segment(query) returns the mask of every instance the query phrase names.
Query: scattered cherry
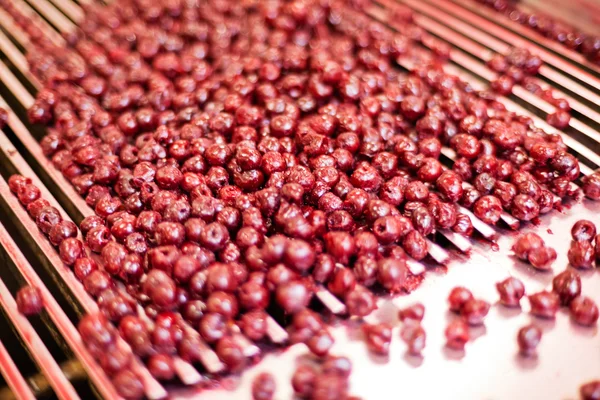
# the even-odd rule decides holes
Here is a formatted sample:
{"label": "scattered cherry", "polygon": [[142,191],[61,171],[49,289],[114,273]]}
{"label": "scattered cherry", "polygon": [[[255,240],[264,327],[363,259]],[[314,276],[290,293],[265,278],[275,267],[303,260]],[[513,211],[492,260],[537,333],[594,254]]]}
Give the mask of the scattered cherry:
{"label": "scattered cherry", "polygon": [[559,308],[560,302],[559,296],[553,292],[543,291],[530,295],[529,298],[531,309],[531,313],[536,316],[543,318],[554,318]]}
{"label": "scattered cherry", "polygon": [[556,251],[552,248],[543,246],[535,249],[530,250],[528,254],[528,260],[532,266],[539,270],[544,271],[551,269],[551,264],[556,260],[557,256]]}
{"label": "scattered cherry", "polygon": [[573,241],[569,250],[567,254],[570,265],[575,268],[584,269],[590,269],[594,267],[594,262],[596,258],[596,255],[594,247],[589,241]]}
{"label": "scattered cherry", "polygon": [[461,312],[465,304],[469,301],[473,299],[472,293],[467,289],[463,287],[455,287],[450,293],[448,297],[449,307],[451,311],[457,312]]}
{"label": "scattered cherry", "polygon": [[381,323],[377,324],[369,325],[370,324],[363,325],[363,331],[366,337],[367,346],[371,352],[381,355],[387,355],[389,352],[389,348],[392,338],[392,329],[390,325],[386,323]]}
{"label": "scattered cherry", "polygon": [[409,354],[414,355],[420,355],[425,347],[426,343],[426,333],[420,324],[406,324],[401,330],[400,334],[402,339],[407,345],[407,350]]}
{"label": "scattered cherry", "polygon": [[253,400],[271,400],[273,397],[276,389],[276,385],[274,377],[269,373],[263,372],[255,377],[252,383],[252,394]]}
{"label": "scattered cherry", "polygon": [[582,400],[596,400],[600,399],[600,380],[595,380],[586,383],[580,387],[580,394]]}
{"label": "scattered cherry", "polygon": [[468,325],[464,321],[460,319],[456,319],[451,321],[445,330],[446,344],[447,347],[457,350],[464,350],[465,345],[469,341],[470,337]]}
{"label": "scattered cherry", "polygon": [[523,260],[527,260],[530,251],[540,248],[544,246],[544,242],[540,236],[534,233],[530,232],[519,236],[513,245],[512,249],[515,254],[519,259]]}
{"label": "scattered cherry", "polygon": [[577,323],[581,325],[587,326],[591,326],[595,324],[598,319],[599,315],[598,307],[594,301],[588,297],[582,296],[577,296],[569,304],[572,319]]}
{"label": "scattered cherry", "polygon": [[407,307],[399,310],[398,315],[399,320],[404,322],[405,320],[412,321],[416,321],[421,322],[424,316],[425,311],[425,307],[421,303],[417,303]]}
{"label": "scattered cherry", "polygon": [[16,301],[19,312],[27,316],[30,316],[38,314],[42,311],[43,307],[43,300],[39,289],[31,286],[24,286],[17,292]]}
{"label": "scattered cherry", "polygon": [[537,346],[538,346],[542,336],[542,332],[540,328],[533,324],[524,327],[520,329],[518,333],[517,340],[520,352],[522,355],[530,357],[535,355]]}
{"label": "scattered cherry", "polygon": [[576,222],[573,226],[571,230],[571,234],[573,238],[573,240],[578,241],[592,241],[596,235],[596,228],[593,222],[583,219]]}
{"label": "scattered cherry", "polygon": [[314,389],[315,383],[317,376],[317,371],[312,367],[308,365],[300,365],[293,374],[291,383],[294,391],[297,395],[304,398],[308,398],[312,396]]}
{"label": "scattered cherry", "polygon": [[461,315],[469,325],[481,325],[485,317],[489,313],[490,304],[484,300],[476,299],[470,299],[463,304],[460,310]]}
{"label": "scattered cherry", "polygon": [[561,304],[565,305],[569,305],[571,301],[580,295],[581,291],[581,279],[578,272],[568,269],[555,276],[552,282],[553,290],[559,297]]}
{"label": "scattered cherry", "polygon": [[518,279],[514,277],[510,277],[498,283],[495,285],[500,296],[500,303],[508,307],[519,307],[521,298],[525,295],[525,288],[522,282]]}

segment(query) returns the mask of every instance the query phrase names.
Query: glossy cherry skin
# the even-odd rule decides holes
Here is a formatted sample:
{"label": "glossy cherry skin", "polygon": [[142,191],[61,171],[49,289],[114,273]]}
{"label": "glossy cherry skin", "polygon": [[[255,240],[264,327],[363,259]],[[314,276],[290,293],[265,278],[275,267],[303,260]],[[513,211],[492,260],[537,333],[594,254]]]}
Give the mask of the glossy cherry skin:
{"label": "glossy cherry skin", "polygon": [[520,329],[517,336],[517,340],[519,348],[520,353],[524,356],[530,357],[536,355],[536,349],[540,342],[542,337],[542,332],[540,328],[534,325],[529,325]]}
{"label": "glossy cherry skin", "polygon": [[575,270],[568,269],[555,276],[552,282],[552,288],[553,292],[557,293],[562,305],[569,305],[572,300],[580,295],[582,286],[580,275]]}
{"label": "glossy cherry skin", "polygon": [[38,314],[42,311],[43,307],[43,300],[40,292],[37,288],[29,286],[25,286],[17,292],[16,301],[19,312],[27,316],[30,316]]}
{"label": "glossy cherry skin", "polygon": [[519,307],[521,298],[525,295],[525,288],[522,282],[518,279],[514,277],[510,277],[498,283],[495,285],[500,296],[500,303],[508,307]]}

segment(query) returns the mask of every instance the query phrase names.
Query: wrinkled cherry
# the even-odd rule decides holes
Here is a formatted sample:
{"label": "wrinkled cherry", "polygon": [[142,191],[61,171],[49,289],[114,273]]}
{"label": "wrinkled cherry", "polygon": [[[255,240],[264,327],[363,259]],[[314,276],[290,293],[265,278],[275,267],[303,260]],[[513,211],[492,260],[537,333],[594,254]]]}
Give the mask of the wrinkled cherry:
{"label": "wrinkled cherry", "polygon": [[452,349],[459,350],[463,350],[466,344],[470,339],[469,329],[467,324],[463,320],[455,319],[449,323],[445,331],[446,342],[446,346]]}
{"label": "wrinkled cherry", "polygon": [[485,317],[488,313],[490,308],[490,304],[483,300],[477,299],[470,299],[463,304],[461,308],[461,315],[469,325],[481,325]]}
{"label": "wrinkled cherry", "polygon": [[595,325],[599,317],[599,312],[598,307],[594,301],[591,298],[583,296],[578,296],[571,301],[569,306],[572,319],[578,324],[586,326],[590,326]]}
{"label": "wrinkled cherry", "polygon": [[408,324],[403,326],[401,330],[400,335],[402,339],[407,345],[407,350],[408,354],[416,356],[420,356],[426,344],[426,333],[420,324]]}
{"label": "wrinkled cherry", "polygon": [[596,228],[593,222],[583,219],[576,222],[573,226],[571,230],[571,234],[573,238],[573,240],[578,241],[592,241],[596,234]]}
{"label": "wrinkled cherry", "polygon": [[527,260],[530,251],[536,249],[540,248],[544,246],[544,242],[540,236],[532,232],[530,232],[522,235],[517,238],[512,247],[512,249],[516,256],[522,260]]}
{"label": "wrinkled cherry", "polygon": [[557,257],[557,253],[553,248],[547,247],[540,247],[529,251],[528,256],[528,260],[532,266],[539,270],[544,271],[551,269],[551,264],[555,261]]}
{"label": "wrinkled cherry", "polygon": [[27,316],[35,315],[40,313],[43,308],[43,300],[39,289],[31,286],[25,286],[17,292],[16,298],[16,302],[19,312]]}
{"label": "wrinkled cherry", "polygon": [[357,287],[357,288],[347,293],[345,297],[345,302],[348,309],[348,313],[352,316],[363,317],[370,314],[376,307],[376,300],[373,294],[369,291],[361,287]]}
{"label": "wrinkled cherry", "polygon": [[508,307],[519,307],[521,298],[525,295],[525,288],[521,280],[514,277],[510,277],[498,283],[495,285],[500,296],[500,303]]}
{"label": "wrinkled cherry", "polygon": [[554,318],[559,308],[560,304],[560,300],[558,295],[554,292],[542,291],[529,296],[529,299],[531,307],[531,313],[536,316],[543,318]]}
{"label": "wrinkled cherry", "polygon": [[463,287],[454,287],[448,297],[449,306],[450,310],[456,312],[460,312],[465,304],[469,301],[473,299],[472,293],[467,289]]}
{"label": "wrinkled cherry", "polygon": [[581,291],[581,278],[577,272],[569,269],[567,269],[554,277],[552,284],[552,290],[559,296],[561,304],[568,306],[573,299],[580,295]]}
{"label": "wrinkled cherry", "polygon": [[582,400],[600,400],[600,380],[595,380],[585,384],[580,387],[580,393]]}
{"label": "wrinkled cherry", "polygon": [[589,269],[594,267],[594,263],[596,256],[594,247],[591,242],[585,241],[573,241],[568,252],[568,258],[570,265],[576,268],[585,269]]}
{"label": "wrinkled cherry", "polygon": [[276,385],[274,377],[269,373],[263,372],[265,373],[261,373],[254,378],[251,389],[252,395],[253,400],[271,400],[273,397],[276,389]]}
{"label": "wrinkled cherry", "polygon": [[535,325],[529,325],[520,329],[517,336],[517,341],[519,348],[520,353],[524,356],[530,357],[535,355],[537,346],[538,346],[542,336],[542,332],[540,328]]}
{"label": "wrinkled cherry", "polygon": [[310,398],[313,394],[315,383],[317,376],[317,371],[312,366],[306,365],[300,365],[296,370],[293,375],[291,381],[294,392],[299,396],[305,398]]}
{"label": "wrinkled cherry", "polygon": [[323,357],[328,354],[329,350],[333,346],[334,340],[330,333],[325,329],[315,333],[306,343],[307,346],[312,353],[319,357]]}
{"label": "wrinkled cherry", "polygon": [[366,337],[367,346],[371,352],[381,355],[387,355],[389,352],[389,348],[392,338],[392,329],[390,325],[386,323],[378,323],[380,324],[368,325],[370,324],[363,325],[363,331]]}
{"label": "wrinkled cherry", "polygon": [[399,310],[398,315],[399,320],[404,322],[405,320],[412,321],[416,321],[421,322],[424,316],[425,308],[422,303],[417,303],[403,309]]}

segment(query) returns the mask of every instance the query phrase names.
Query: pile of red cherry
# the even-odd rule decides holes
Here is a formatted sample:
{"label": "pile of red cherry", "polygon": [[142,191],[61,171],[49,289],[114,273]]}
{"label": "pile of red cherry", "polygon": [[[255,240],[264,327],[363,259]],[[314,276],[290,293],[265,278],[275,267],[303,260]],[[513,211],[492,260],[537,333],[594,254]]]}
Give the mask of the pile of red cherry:
{"label": "pile of red cherry", "polygon": [[[139,397],[143,393],[141,383],[129,367],[134,353],[147,359],[147,367],[157,379],[172,380],[175,376],[173,361],[170,356],[177,348],[180,355],[190,361],[199,361],[197,337],[185,333],[176,314],[167,311],[156,315],[154,328],[136,316],[135,300],[117,289],[118,285],[108,273],[99,269],[95,261],[86,255],[86,246],[77,237],[77,228],[72,222],[63,220],[58,210],[40,197],[40,191],[30,180],[15,174],[9,180],[9,186],[53,245],[58,246],[60,256],[65,264],[71,266],[90,294],[97,296],[99,307],[110,320],[119,323],[119,331],[132,349],[117,344],[117,331],[103,315],[88,315],[81,320],[79,328],[88,348],[109,374],[114,375],[114,383],[126,398]],[[303,304],[287,299],[280,301],[278,290],[276,296],[282,307],[292,307],[293,318],[290,325],[292,342],[304,342],[312,353],[323,360],[323,374],[318,374],[312,365],[300,365],[292,379],[293,390],[300,396],[321,399],[328,393],[346,396],[351,365],[347,358],[328,355],[334,340],[320,316]],[[199,331],[204,339],[212,343],[215,339],[217,353],[233,372],[244,366],[244,356],[239,344],[218,329],[224,324],[216,321],[236,307],[235,297],[223,292],[213,292],[205,304],[200,301],[190,301],[180,304],[182,315],[190,322],[200,322]],[[599,316],[598,308],[593,300],[581,294],[581,279],[576,271],[567,269],[554,277],[552,291],[542,291],[529,296],[531,314],[541,318],[554,318],[561,305],[569,307],[573,321],[584,326],[595,326]],[[469,326],[482,325],[491,305],[474,297],[468,289],[456,286],[448,295],[449,309],[462,317],[451,321],[445,332],[448,348],[462,350],[470,339]],[[569,261],[574,268],[590,269],[600,254],[594,223],[581,219],[572,228],[573,241],[569,253]],[[419,356],[426,345],[426,333],[420,324],[425,312],[424,306],[418,303],[399,311],[398,317],[404,324],[400,333],[409,354]],[[533,232],[518,237],[513,247],[516,256],[529,262],[538,269],[547,270],[556,258],[556,251],[545,246],[543,240]],[[143,294],[152,299],[153,303],[170,307],[169,299],[176,290],[169,277],[161,269],[149,271],[142,285]],[[392,338],[392,326],[387,323],[362,325],[368,349],[376,354],[387,355]],[[520,302],[526,291],[522,281],[511,277],[497,284],[501,304],[508,307],[520,307]],[[243,315],[239,324],[248,337],[254,340],[262,340],[266,330],[264,311],[255,310]],[[26,286],[17,294],[17,305],[23,314],[32,315],[40,312],[43,306],[38,289]],[[520,329],[517,339],[521,353],[525,356],[533,356],[542,336],[542,330],[533,324]],[[365,316],[375,308],[373,295],[365,289],[353,289],[347,300],[350,309],[361,310],[353,315]],[[275,389],[274,378],[264,372],[255,379],[252,390],[255,399],[271,399]],[[263,285],[242,288],[250,282],[243,283],[238,295],[248,309],[257,302],[266,302]],[[126,273],[141,274],[142,268],[138,259],[133,272],[127,262]],[[210,320],[200,319],[205,310],[212,312]],[[582,386],[582,392],[600,384],[595,382]],[[110,241],[103,248],[102,252],[119,244]],[[103,267],[109,270],[111,257],[103,256],[106,263]],[[184,258],[186,267],[191,262],[183,257],[175,261],[178,266]],[[596,249],[590,242],[596,238]],[[122,254],[115,249],[108,253]],[[218,274],[219,281],[227,275]]]}
{"label": "pile of red cherry", "polygon": [[476,0],[480,3],[484,4],[493,9],[502,13],[512,20],[532,29],[549,38],[565,46],[582,54],[592,62],[598,64],[600,61],[600,37],[593,35],[589,35],[559,21],[551,17],[538,12],[531,13],[520,10],[514,3],[509,0]]}
{"label": "pile of red cherry", "polygon": [[[254,342],[266,341],[266,310],[283,313],[292,342],[305,342],[316,356],[326,357],[333,340],[320,316],[307,308],[319,284],[325,286],[346,304],[349,315],[364,317],[376,307],[371,288],[396,293],[412,289],[407,259],[423,260],[429,251],[426,238],[446,228],[468,236],[474,231],[470,218],[456,207],[465,206],[486,223],[496,224],[504,211],[523,221],[530,221],[558,206],[562,199],[578,192],[571,183],[580,176],[579,164],[558,135],[550,135],[534,126],[532,119],[508,112],[492,93],[475,91],[456,77],[443,72],[441,62],[422,62],[411,36],[390,31],[343,2],[324,0],[253,2],[214,0],[199,4],[177,1],[130,0],[107,6],[89,5],[80,31],[67,36],[68,48],[54,46],[7,0],[1,4],[31,36],[39,51],[28,53],[31,69],[45,84],[28,113],[32,122],[50,126],[41,148],[96,213],[79,224],[86,243],[76,238],[77,229],[44,200],[25,177],[11,177],[11,188],[99,305],[105,316],[87,316],[80,325],[81,334],[128,399],[141,396],[140,384],[126,367],[132,354],[113,350],[119,333],[159,380],[174,379],[171,355],[198,362],[198,338],[212,346],[229,371],[239,371],[247,361],[231,334],[235,326]],[[388,325],[364,325],[368,345],[376,352],[385,353],[392,335]],[[490,305],[468,297],[458,309],[469,323],[481,323]],[[412,316],[401,334],[414,354],[425,345],[425,333]],[[449,343],[456,347],[468,340],[468,330],[460,318],[448,328]],[[600,198],[600,174],[587,178],[585,192],[590,198]],[[393,67],[397,57],[420,61],[408,74]],[[442,146],[451,147],[458,156],[450,170],[443,163]],[[192,325],[199,337],[190,333],[183,327]],[[407,33],[414,26],[405,21]]]}

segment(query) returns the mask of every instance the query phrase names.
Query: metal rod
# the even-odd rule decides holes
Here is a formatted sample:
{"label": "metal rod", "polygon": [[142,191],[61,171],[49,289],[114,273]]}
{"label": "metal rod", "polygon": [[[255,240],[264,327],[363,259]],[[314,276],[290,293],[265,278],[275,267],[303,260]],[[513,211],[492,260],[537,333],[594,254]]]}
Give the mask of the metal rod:
{"label": "metal rod", "polygon": [[[568,49],[560,44],[548,39],[537,33],[511,20],[500,14],[482,7],[477,7],[472,3],[466,0],[454,0],[450,3],[456,13],[461,15],[499,37],[501,37],[516,46],[531,48],[535,48],[544,61],[579,78],[584,82],[596,88],[600,88],[600,81],[591,74],[572,64],[544,49],[543,47],[548,48],[566,58],[600,74],[600,68],[587,60],[583,55]],[[434,0],[437,6],[442,2],[438,0]],[[495,23],[490,23],[489,18]]]}
{"label": "metal rod", "polygon": [[28,0],[28,2],[34,6],[39,12],[43,16],[49,21],[57,28],[59,32],[63,33],[72,32],[76,29],[76,25],[71,21],[63,14],[54,7],[54,5],[44,0]]}
{"label": "metal rod", "polygon": [[[464,50],[452,49],[450,57],[452,60],[484,77],[486,80],[491,81],[497,78],[498,74],[488,68],[484,64],[479,62],[470,56],[466,55],[465,51],[469,51],[473,55],[481,52],[482,48],[468,39],[460,37],[451,30],[427,17],[421,15],[417,15],[413,18],[419,25],[431,32],[441,37],[446,41]],[[524,89],[520,85],[515,85],[513,89],[513,94],[517,97],[522,99],[535,106],[539,109],[548,114],[557,110],[554,106]],[[596,142],[600,142],[600,133],[599,133],[575,118],[571,118],[569,125]],[[579,147],[578,153],[583,155],[598,166],[600,166],[600,157],[594,152],[586,148]],[[581,151],[585,151],[584,155]]]}
{"label": "metal rod", "polygon": [[2,25],[7,32],[10,32],[12,37],[24,48],[28,48],[32,45],[29,39],[27,34],[16,24],[12,18],[7,12],[0,8],[0,25]]}
{"label": "metal rod", "polygon": [[61,11],[77,24],[83,22],[85,15],[81,7],[72,1],[68,0],[51,0],[54,5],[58,7]]}
{"label": "metal rod", "polygon": [[[12,261],[29,285],[39,288],[43,300],[45,309],[51,319],[75,355],[80,361],[86,370],[90,378],[102,395],[109,399],[115,399],[119,398],[108,378],[87,350],[84,345],[78,332],[62,309],[51,294],[9,234],[5,229],[3,225],[0,225],[0,243],[5,250]],[[2,178],[0,184],[5,183]]]}
{"label": "metal rod", "polygon": [[33,24],[44,31],[46,35],[55,45],[60,46],[64,46],[66,42],[64,38],[61,37],[54,27],[53,27],[36,13],[37,12],[23,0],[12,0],[12,4],[22,13],[26,16],[30,18]]}
{"label": "metal rod", "polygon": [[13,395],[20,400],[34,400],[36,399],[31,389],[21,374],[18,368],[10,356],[4,345],[0,341],[0,371],[12,391]]}
{"label": "metal rod", "polygon": [[[600,155],[580,143],[571,137],[556,129],[534,114],[505,97],[499,95],[498,100],[505,105],[507,109],[532,118],[536,123],[540,127],[548,133],[560,135],[567,146],[594,164],[596,169],[600,164]],[[484,65],[462,51],[455,48],[450,51],[450,59],[462,67],[484,78],[488,82],[496,78],[496,74]],[[533,95],[521,87],[515,86],[512,93],[541,110],[551,105]],[[394,27],[397,23],[387,21],[385,10],[370,8],[366,12],[378,20]],[[585,175],[592,173],[593,169],[582,163],[580,163],[581,172]],[[474,82],[473,76],[455,72],[455,74],[470,83]],[[480,89],[485,89],[480,84]]]}
{"label": "metal rod", "polygon": [[287,331],[276,322],[273,317],[268,314],[266,318],[268,333],[270,338],[273,343],[280,344],[287,342],[289,338]]}
{"label": "metal rod", "polygon": [[0,61],[0,81],[5,85],[6,85],[10,92],[13,93],[25,109],[28,109],[34,103],[34,99],[24,86],[22,85],[6,65],[4,62]]}
{"label": "metal rod", "polygon": [[[44,375],[48,380],[58,398],[65,400],[80,398],[71,384],[66,378],[58,365],[26,317],[18,311],[16,302],[8,288],[0,278],[0,304],[24,343],[27,347],[29,352]],[[0,222],[0,230],[4,231],[4,227]]]}
{"label": "metal rod", "polygon": [[[29,237],[34,241],[41,251],[47,261],[60,277],[73,294],[75,298],[81,305],[86,313],[98,313],[99,311],[97,304],[89,295],[70,269],[65,268],[56,251],[42,234],[15,197],[10,191],[3,177],[0,181],[0,194],[11,209],[16,215],[21,224],[27,232]],[[156,399],[165,398],[166,392],[162,386],[151,376],[149,372],[135,356],[132,362],[132,366],[138,374],[144,383],[146,394],[149,398]],[[68,216],[56,201],[52,201],[60,212],[64,219],[68,219]],[[40,180],[35,176],[29,176],[40,189],[44,186]],[[117,342],[123,344],[124,340],[119,337]],[[124,346],[129,347],[125,342]],[[50,197],[46,200],[51,201]]]}
{"label": "metal rod", "polygon": [[347,311],[346,305],[342,302],[335,296],[331,292],[321,285],[319,285],[316,290],[315,295],[333,314],[345,314]]}
{"label": "metal rod", "polygon": [[[72,359],[60,364],[59,365],[61,371],[69,382],[72,382],[76,380],[87,379],[87,375],[85,370],[78,359]],[[26,378],[37,398],[48,395],[51,390],[51,387],[46,377],[42,374],[39,373]],[[0,398],[3,398],[1,392],[0,394]]]}
{"label": "metal rod", "polygon": [[24,75],[27,80],[38,90],[42,87],[39,81],[30,71],[28,67],[27,61],[23,55],[4,33],[0,29],[0,51],[5,54],[14,66],[18,69],[20,73]]}
{"label": "metal rod", "polygon": [[[72,188],[71,184],[65,180],[62,176],[55,172],[54,167],[50,164],[41,151],[37,142],[26,130],[20,130],[20,134],[19,139],[26,142],[26,147],[34,152],[39,151],[39,161],[43,169],[51,175],[55,175],[57,181],[63,181],[58,183],[59,187],[64,189],[66,188],[71,191],[69,200],[75,202],[75,206],[84,217],[95,214],[94,212]],[[22,104],[31,102],[30,96],[20,84],[13,75],[14,79],[12,79],[14,89],[23,89],[18,91],[20,95],[18,99]],[[214,365],[210,368],[216,372],[223,369],[224,365]],[[3,71],[7,76],[12,74],[6,67],[4,71],[1,70],[2,63],[0,61],[0,79]],[[251,346],[246,351],[251,354],[256,354],[257,347]],[[178,365],[184,365],[186,362],[182,360],[178,360]],[[208,345],[206,350],[212,352]],[[209,357],[209,359],[214,359],[214,357]]]}
{"label": "metal rod", "polygon": [[[466,37],[482,44],[496,52],[505,55],[509,53],[512,47],[504,42],[496,38],[490,34],[456,18],[449,14],[448,6],[452,5],[447,1],[436,3],[435,7],[426,3],[413,0],[402,0],[404,4],[408,5],[412,8],[433,18],[447,26],[461,33]],[[564,75],[560,72],[543,64],[539,70],[539,75],[545,77],[561,86],[595,104],[600,106],[600,95],[595,93]],[[491,56],[491,53],[485,49],[480,49],[477,55],[487,62]],[[574,104],[576,110],[579,104]],[[574,98],[570,103],[575,103]]]}
{"label": "metal rod", "polygon": [[[32,156],[43,171],[54,183],[56,188],[61,190],[83,217],[94,215],[94,211],[89,207],[83,198],[76,192],[72,186],[52,164],[43,153],[39,144],[23,124],[16,114],[12,110],[0,95],[0,106],[8,111],[8,125],[21,143],[26,149],[28,153]],[[33,174],[33,172],[30,168],[30,173]]]}

